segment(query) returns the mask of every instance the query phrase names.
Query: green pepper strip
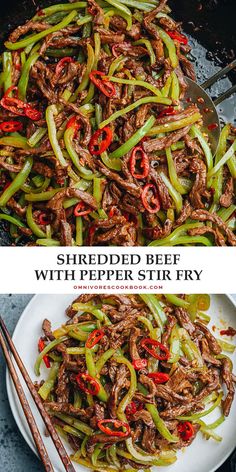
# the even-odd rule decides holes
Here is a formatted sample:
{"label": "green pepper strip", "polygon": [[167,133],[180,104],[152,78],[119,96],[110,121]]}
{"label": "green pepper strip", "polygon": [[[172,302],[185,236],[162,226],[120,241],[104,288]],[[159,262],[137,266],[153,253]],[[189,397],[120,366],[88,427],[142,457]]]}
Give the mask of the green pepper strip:
{"label": "green pepper strip", "polygon": [[208,171],[212,171],[211,170],[213,166],[213,158],[212,153],[210,147],[207,142],[199,128],[197,126],[193,125],[191,129],[191,135],[195,138],[197,138],[204,152],[206,160]]}
{"label": "green pepper strip", "polygon": [[62,343],[68,339],[67,335],[62,337],[54,340],[48,344],[38,356],[35,363],[34,368],[34,369],[36,376],[39,376],[40,374],[40,367],[44,356],[51,350],[58,345]]}
{"label": "green pepper strip", "polygon": [[101,154],[101,159],[104,164],[109,168],[113,170],[121,171],[122,167],[122,162],[120,158],[111,158],[111,155],[108,155],[108,153],[106,151]]}
{"label": "green pepper strip", "polygon": [[212,406],[207,410],[202,412],[196,413],[192,415],[188,416],[177,416],[177,419],[183,421],[193,421],[208,415],[209,414],[217,408],[221,403],[222,398],[223,396],[223,392],[221,392]]}
{"label": "green pepper strip", "polygon": [[175,295],[169,294],[165,294],[165,299],[166,297],[167,301],[176,306],[181,307],[188,309],[190,304],[185,300],[182,299]]}
{"label": "green pepper strip", "polygon": [[157,338],[156,333],[156,331],[152,324],[150,320],[149,321],[146,317],[142,316],[140,316],[138,317],[138,321],[139,321],[145,325],[148,329],[150,334],[150,338],[155,339]]}
{"label": "green pepper strip", "polygon": [[157,97],[149,96],[141,99],[140,99],[127,107],[126,107],[121,110],[119,110],[113,114],[106,120],[105,120],[101,123],[100,124],[99,129],[103,128],[118,118],[128,113],[134,109],[144,104],[149,103],[159,103],[167,105],[171,105],[171,100],[167,98],[163,97]]}
{"label": "green pepper strip", "polygon": [[[215,212],[219,204],[220,198],[222,194],[223,182],[223,167],[221,167],[218,171],[213,177],[211,183],[211,188],[214,189],[213,198],[213,202],[209,211],[211,212]],[[215,164],[217,164],[224,155],[226,153],[227,139],[228,136],[230,132],[230,125],[226,125],[222,130],[221,134],[220,135],[219,143],[216,154],[215,159]]]}
{"label": "green pepper strip", "polygon": [[26,215],[26,217],[27,223],[29,227],[36,236],[40,238],[46,238],[46,235],[42,230],[36,223],[33,218],[32,209],[32,204],[29,204],[27,208]]}
{"label": "green pepper strip", "polygon": [[124,5],[118,1],[116,0],[104,0],[108,3],[119,10],[123,13],[126,14],[128,23],[128,29],[131,29],[132,25],[132,12]]}
{"label": "green pepper strip", "polygon": [[[92,70],[96,70],[97,68],[98,63],[100,55],[101,45],[101,39],[99,33],[94,33],[94,60],[92,68]],[[82,106],[90,103],[94,96],[95,91],[95,87],[93,83],[91,81],[90,84],[86,98],[83,100],[82,105]]]}
{"label": "green pepper strip", "polygon": [[225,352],[234,353],[234,352],[236,348],[236,346],[232,344],[227,342],[227,341],[221,339],[217,339],[218,342],[222,348]]}
{"label": "green pepper strip", "polygon": [[179,330],[178,326],[175,325],[172,330],[170,338],[170,350],[171,356],[168,360],[168,362],[173,364],[178,362],[180,357],[181,347],[181,343],[179,334]]}
{"label": "green pepper strip", "polygon": [[236,138],[234,142],[231,146],[226,153],[214,167],[208,172],[208,177],[207,175],[208,180],[219,171],[219,170],[229,159],[233,157],[236,150]]}
{"label": "green pepper strip", "polygon": [[161,90],[162,96],[167,97],[169,96],[172,82],[172,76],[170,75],[167,79],[164,86],[163,86]]}
{"label": "green pepper strip", "polygon": [[[123,398],[120,403],[117,409],[117,417],[122,421],[128,422],[125,414],[125,410],[127,406],[132,400],[137,388],[137,379],[135,370],[129,360],[124,357],[116,357],[115,360],[119,363],[124,364],[128,367],[131,376],[130,381],[130,387],[127,393]],[[136,459],[141,460],[145,462],[150,462],[154,460],[156,456],[151,456],[144,454],[139,453],[137,449],[135,449],[133,445],[132,438],[128,438],[125,442],[126,442],[126,446],[131,455]]]}
{"label": "green pepper strip", "polygon": [[92,171],[90,169],[86,169],[85,167],[80,164],[79,157],[76,151],[73,146],[73,145],[74,130],[72,126],[71,128],[67,128],[64,135],[64,140],[66,148],[66,149],[74,165],[78,170],[82,178],[87,179],[93,179],[94,175]]}
{"label": "green pepper strip", "polygon": [[122,145],[117,149],[110,154],[109,157],[111,159],[121,158],[122,156],[126,154],[134,147],[139,143],[142,138],[146,135],[153,125],[155,121],[155,117],[153,116],[152,116],[148,118],[148,119],[141,128],[140,128],[135,132],[131,138],[130,138]]}
{"label": "green pepper strip", "polygon": [[[204,246],[212,246],[212,244],[210,240],[206,237],[202,236],[181,236],[172,242],[171,242],[170,246],[176,246],[193,244],[196,245],[196,244],[200,244]],[[161,244],[164,246],[168,246],[170,244]]]}
{"label": "green pepper strip", "polygon": [[[76,10],[73,10],[70,14],[66,16],[63,20],[54,26],[38,33],[36,34],[31,35],[27,37],[26,38],[14,43],[7,41],[5,42],[5,46],[7,49],[14,50],[22,49],[40,40],[48,35],[52,33],[60,30],[64,28],[70,24],[77,14]],[[70,6],[74,8],[74,3]]]}
{"label": "green pepper strip", "polygon": [[178,78],[175,72],[172,72],[171,75],[172,79],[171,88],[171,96],[172,100],[178,101],[180,96],[180,87]]}
{"label": "green pepper strip", "polygon": [[73,305],[73,309],[77,311],[81,311],[90,313],[94,315],[99,321],[103,322],[107,325],[112,323],[110,321],[106,314],[102,312],[103,311],[99,309],[92,305],[91,305],[84,303],[76,303],[74,304]]}
{"label": "green pepper strip", "polygon": [[62,188],[64,187],[60,188],[49,190],[45,192],[39,193],[34,193],[26,195],[25,198],[28,201],[34,202],[39,201],[46,201],[51,200],[52,197],[57,193],[63,190],[65,188]]}
{"label": "green pepper strip", "polygon": [[190,116],[174,122],[171,122],[155,126],[148,134],[150,136],[162,133],[165,133],[181,129],[198,121],[202,118],[201,117],[200,113],[197,112]]}
{"label": "green pepper strip", "polygon": [[151,294],[140,294],[139,296],[146,304],[149,308],[153,315],[156,322],[158,326],[161,330],[163,332],[167,319],[166,315],[157,299],[155,295]]}
{"label": "green pepper strip", "polygon": [[48,247],[56,246],[60,246],[60,242],[56,240],[48,238],[44,238],[46,239],[38,239],[36,240],[36,244],[42,246],[50,246]]}
{"label": "green pepper strip", "polygon": [[173,68],[174,70],[177,66],[178,67],[179,62],[178,57],[176,53],[176,49],[174,41],[170,38],[170,37],[164,30],[159,27],[157,27],[158,32],[161,39],[164,43],[168,51],[170,60]]}
{"label": "green pepper strip", "polygon": [[221,208],[217,213],[218,217],[219,215],[221,219],[226,222],[232,215],[236,210],[236,205],[230,205],[230,207],[226,208]]}
{"label": "green pepper strip", "polygon": [[66,414],[60,413],[56,413],[52,412],[52,415],[55,416],[63,421],[69,425],[72,426],[76,429],[87,435],[89,435],[93,434],[93,429],[85,423],[73,417]]}
{"label": "green pepper strip", "polygon": [[87,65],[86,70],[84,74],[81,82],[79,86],[73,95],[70,101],[75,101],[79,94],[81,92],[87,88],[89,81],[89,75],[92,70],[93,65],[95,56],[94,55],[94,51],[91,45],[89,43],[87,46],[87,57],[88,57],[87,61]]}
{"label": "green pepper strip", "polygon": [[156,2],[143,2],[132,0],[120,0],[120,4],[121,3],[130,7],[133,8],[140,10],[147,11],[147,12],[153,9],[156,4]]}
{"label": "green pepper strip", "polygon": [[186,223],[177,228],[167,237],[161,240],[160,239],[152,241],[149,245],[150,246],[154,246],[171,245],[184,233],[185,233],[190,229],[198,228],[199,227],[203,226],[203,224],[201,223]]}
{"label": "green pepper strip", "polygon": [[[64,12],[72,10],[87,8],[87,3],[86,1],[82,1],[80,2],[75,2],[71,4],[66,3],[64,4],[58,4],[42,9],[43,17],[43,18],[48,17],[58,12]],[[42,16],[37,14],[33,17],[33,21],[38,21],[38,20],[42,21]]]}
{"label": "green pepper strip", "polygon": [[30,71],[31,69],[38,59],[40,57],[38,53],[34,54],[28,58],[23,67],[21,76],[18,84],[19,98],[25,102],[27,90],[29,78]]}
{"label": "green pepper strip", "polygon": [[30,147],[35,147],[39,142],[45,135],[47,132],[48,131],[44,128],[40,127],[41,128],[38,128],[28,140],[27,143]]}
{"label": "green pepper strip", "polygon": [[104,388],[101,383],[98,379],[98,374],[96,368],[96,367],[93,356],[92,350],[86,347],[85,348],[85,354],[86,364],[89,375],[93,377],[98,383],[100,387],[99,391],[96,396],[102,401],[105,402],[109,401],[108,400],[108,396]]}
{"label": "green pepper strip", "polygon": [[114,9],[107,11],[105,15],[105,20],[107,17],[114,16],[114,15],[121,16],[127,23],[127,27],[125,28],[129,31],[132,27],[132,17],[128,14],[118,9],[119,8],[114,8]]}
{"label": "green pepper strip", "polygon": [[83,222],[82,217],[76,217],[76,233],[75,242],[76,246],[83,246]]}
{"label": "green pepper strip", "polygon": [[32,157],[28,157],[25,162],[20,172],[19,172],[11,183],[9,187],[4,191],[0,198],[0,207],[4,207],[13,195],[19,190],[26,180],[31,171],[33,163],[33,159]]}
{"label": "green pepper strip", "polygon": [[4,81],[3,82],[4,86],[4,90],[5,92],[11,87],[12,83],[12,56],[11,52],[6,51],[2,53],[3,71],[3,77]]}
{"label": "green pepper strip", "polygon": [[149,54],[150,58],[151,65],[154,65],[156,62],[156,58],[152,45],[150,41],[146,39],[141,39],[136,41],[132,44],[135,46],[140,44],[144,44],[146,47]]}
{"label": "green pepper strip", "polygon": [[54,115],[58,115],[58,111],[56,106],[54,105],[50,105],[47,107],[46,114],[46,120],[48,128],[48,134],[51,145],[56,156],[58,160],[62,167],[67,167],[67,162],[64,157],[58,141],[56,136],[57,132],[56,125],[54,119]]}
{"label": "green pepper strip", "polygon": [[0,213],[0,220],[5,220],[14,225],[18,227],[25,227],[25,225],[19,220],[14,217],[11,216],[3,213]]}
{"label": "green pepper strip", "polygon": [[160,172],[160,176],[167,188],[170,195],[174,201],[177,213],[180,213],[182,209],[183,202],[182,197],[180,194],[174,187],[168,178],[164,173],[165,172]]}
{"label": "green pepper strip", "polygon": [[103,355],[99,357],[98,361],[96,363],[96,368],[97,374],[99,374],[106,362],[115,354],[116,350],[111,348],[107,350]]}
{"label": "green pepper strip", "polygon": [[59,369],[60,364],[56,362],[54,362],[50,370],[50,372],[48,378],[40,388],[38,392],[38,393],[44,401],[47,399],[54,386],[57,379],[57,377]]}
{"label": "green pepper strip", "polygon": [[[172,435],[166,426],[164,421],[160,418],[158,411],[155,405],[146,403],[145,407],[149,412],[151,415],[156,427],[158,431],[168,442],[175,443],[179,441],[179,437]],[[145,395],[149,394],[148,393],[147,389],[142,385],[139,382],[138,386],[140,391]]]}
{"label": "green pepper strip", "polygon": [[111,64],[108,73],[109,76],[111,77],[120,66],[123,63],[128,59],[123,56],[124,55],[118,56]]}
{"label": "green pepper strip", "polygon": [[84,437],[84,434],[79,431],[75,428],[74,428],[71,426],[67,425],[63,427],[63,430],[67,433],[71,434],[72,436],[79,437],[81,439],[85,438]]}
{"label": "green pepper strip", "polygon": [[106,78],[111,82],[130,85],[143,87],[149,90],[154,94],[157,96],[161,97],[162,96],[160,90],[154,86],[142,80],[130,79],[132,80],[126,79],[110,76],[105,76],[105,78]]}
{"label": "green pepper strip", "polygon": [[13,135],[0,138],[0,145],[9,146],[22,149],[29,149],[27,142],[27,138],[23,137],[19,135],[16,135],[16,132],[14,136],[12,132],[12,134]]}
{"label": "green pepper strip", "polygon": [[176,190],[178,192],[181,194],[185,194],[188,193],[188,190],[181,184],[177,174],[176,169],[172,155],[171,150],[171,148],[167,148],[169,149],[166,149],[166,153],[168,168],[170,179],[172,185]]}
{"label": "green pepper strip", "polygon": [[86,15],[84,16],[79,18],[77,21],[78,26],[80,26],[84,25],[88,23],[91,23],[93,18],[91,15]]}
{"label": "green pepper strip", "polygon": [[103,192],[102,185],[104,182],[104,178],[100,178],[94,177],[93,182],[93,195],[98,205],[98,209],[100,209],[101,205],[102,198],[103,196]]}

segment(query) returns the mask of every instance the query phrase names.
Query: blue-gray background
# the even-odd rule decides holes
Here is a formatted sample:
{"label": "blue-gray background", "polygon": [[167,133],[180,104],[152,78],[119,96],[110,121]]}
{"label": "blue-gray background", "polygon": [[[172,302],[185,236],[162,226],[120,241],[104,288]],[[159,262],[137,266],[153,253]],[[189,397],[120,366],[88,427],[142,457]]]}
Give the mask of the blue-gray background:
{"label": "blue-gray background", "polygon": [[[5,382],[5,364],[1,351],[0,353],[0,380],[1,384],[0,393],[0,471],[9,472],[24,472],[28,470],[30,472],[43,472],[43,468],[39,461],[31,451],[20,434],[12,416],[9,406],[7,398]],[[19,317],[27,304],[32,297],[32,295],[0,295],[1,313],[4,318],[11,333],[12,333]],[[235,465],[231,470],[229,459],[217,472],[236,472]]]}

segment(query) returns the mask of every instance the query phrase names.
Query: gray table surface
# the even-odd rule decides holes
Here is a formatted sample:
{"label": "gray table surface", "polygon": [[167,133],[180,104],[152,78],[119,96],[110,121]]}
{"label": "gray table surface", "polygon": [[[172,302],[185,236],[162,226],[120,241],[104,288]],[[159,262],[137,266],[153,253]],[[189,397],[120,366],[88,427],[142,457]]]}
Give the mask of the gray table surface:
{"label": "gray table surface", "polygon": [[[31,472],[43,472],[43,468],[39,461],[29,448],[19,432],[11,413],[7,397],[5,381],[5,362],[0,351],[0,436],[0,471],[9,472],[24,472],[27,470]],[[0,299],[1,313],[3,317],[7,322],[7,325],[11,333],[12,333],[17,322],[22,312],[32,297],[32,295],[0,295]],[[229,463],[227,462],[220,468],[218,472],[229,472],[230,470]]]}

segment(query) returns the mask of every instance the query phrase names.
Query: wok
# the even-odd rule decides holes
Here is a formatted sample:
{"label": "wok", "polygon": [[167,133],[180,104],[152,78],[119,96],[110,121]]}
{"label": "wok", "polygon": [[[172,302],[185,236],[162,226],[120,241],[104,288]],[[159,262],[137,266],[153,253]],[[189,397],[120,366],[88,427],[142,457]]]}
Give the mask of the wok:
{"label": "wok", "polygon": [[[191,55],[196,67],[197,79],[200,84],[217,71],[221,67],[226,65],[235,58],[236,52],[236,29],[235,25],[236,11],[236,0],[169,0],[169,4],[172,8],[175,19],[182,22],[184,31],[190,36],[190,43],[192,47]],[[9,32],[17,26],[23,23],[35,13],[36,8],[42,8],[54,4],[59,3],[59,0],[7,0],[1,8],[0,29],[0,41],[1,47]],[[217,107],[223,122],[229,121],[236,125],[236,94]],[[227,89],[236,82],[236,72],[232,72],[228,77],[223,79],[212,87],[211,96],[214,98]],[[5,229],[7,224],[0,222],[0,246],[6,246],[11,245],[10,239]],[[25,244],[25,240],[21,240],[21,245]]]}

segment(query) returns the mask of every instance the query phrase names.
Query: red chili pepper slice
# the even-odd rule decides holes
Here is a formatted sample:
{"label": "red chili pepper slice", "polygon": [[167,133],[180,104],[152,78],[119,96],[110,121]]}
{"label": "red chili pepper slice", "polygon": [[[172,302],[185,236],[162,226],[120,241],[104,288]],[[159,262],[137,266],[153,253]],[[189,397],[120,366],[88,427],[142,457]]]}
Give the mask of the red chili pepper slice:
{"label": "red chili pepper slice", "polygon": [[100,389],[100,385],[99,384],[93,377],[88,374],[84,373],[79,373],[75,378],[77,383],[81,390],[88,394],[95,395],[97,395]]}
{"label": "red chili pepper slice", "polygon": [[89,229],[88,232],[87,241],[87,245],[90,246],[92,245],[93,241],[93,237],[95,233],[97,228],[96,225],[97,224],[92,224]]}
{"label": "red chili pepper slice", "polygon": [[30,106],[31,105],[26,104],[25,107],[25,116],[26,116],[32,120],[35,121],[39,121],[42,117],[42,112],[39,111]]}
{"label": "red chili pepper slice", "polygon": [[112,206],[109,211],[109,215],[108,213],[109,218],[112,218],[114,216],[116,209],[116,207],[114,206]]}
{"label": "red chili pepper slice", "polygon": [[74,215],[75,217],[84,216],[92,212],[92,209],[89,209],[85,210],[86,206],[84,202],[79,202],[76,206],[74,210]]}
{"label": "red chili pepper slice", "polygon": [[67,123],[66,128],[67,129],[72,128],[74,132],[73,138],[75,136],[78,131],[81,127],[81,125],[78,121],[76,116],[72,116],[74,117],[71,117]]}
{"label": "red chili pepper slice", "polygon": [[9,133],[18,131],[22,131],[23,127],[23,123],[16,121],[5,121],[7,122],[2,122],[0,125],[0,129],[4,132]]}
{"label": "red chili pepper slice", "polygon": [[45,226],[51,223],[50,222],[50,221],[46,213],[43,212],[39,214],[38,217],[38,221],[40,225],[45,225]]}
{"label": "red chili pepper slice", "polygon": [[[131,432],[129,424],[126,423],[119,420],[113,419],[102,419],[104,420],[99,420],[97,424],[99,429],[106,434],[110,436],[112,436],[126,438],[130,436]],[[112,429],[108,426],[104,426],[109,424],[115,428],[116,429]],[[120,430],[120,428],[125,428],[125,431]]]}
{"label": "red chili pepper slice", "polygon": [[213,123],[209,125],[208,126],[208,130],[212,131],[218,128],[218,124],[217,123]]}
{"label": "red chili pepper slice", "polygon": [[144,406],[143,403],[135,401],[130,401],[132,402],[128,404],[125,410],[125,415],[126,413],[127,418],[129,418],[137,412],[142,410]]}
{"label": "red chili pepper slice", "polygon": [[[38,347],[40,354],[43,351],[45,347],[45,343],[43,339],[41,338],[40,338],[38,343]],[[44,363],[47,368],[50,368],[50,360],[48,356],[46,354],[43,358]]]}
{"label": "red chili pepper slice", "polygon": [[44,11],[41,9],[37,12],[38,17],[39,16],[45,16],[46,15]]}
{"label": "red chili pepper slice", "polygon": [[158,115],[158,119],[163,117],[166,116],[170,116],[175,114],[176,113],[176,109],[175,111],[174,107],[167,107],[163,109]]}
{"label": "red chili pepper slice", "polygon": [[150,373],[149,372],[148,377],[152,379],[155,384],[162,384],[167,382],[170,378],[171,377],[167,374],[158,372],[159,373]]}
{"label": "red chili pepper slice", "polygon": [[[133,150],[129,161],[130,169],[132,176],[137,179],[143,179],[147,177],[149,173],[150,166],[149,164],[149,160],[148,156],[143,149],[142,146],[136,146]],[[137,163],[140,159],[141,161],[140,166],[142,170],[142,173],[135,173],[136,169]]]}
{"label": "red chili pepper slice", "polygon": [[56,75],[60,75],[66,63],[71,63],[75,61],[70,57],[64,57],[57,63],[56,67],[55,72]]}
{"label": "red chili pepper slice", "polygon": [[132,364],[135,370],[140,370],[146,368],[148,363],[147,360],[148,359],[134,359],[132,362]]}
{"label": "red chili pepper slice", "polygon": [[[112,131],[109,127],[105,127],[101,129],[99,129],[92,135],[88,148],[89,148],[89,152],[94,155],[99,155],[106,151],[107,149],[110,145],[112,141]],[[106,135],[103,137],[104,133]],[[101,138],[101,140],[98,139]]]}
{"label": "red chili pepper slice", "polygon": [[[3,97],[0,102],[1,106],[6,109],[17,115],[22,116],[26,116],[31,119],[35,121],[37,121],[42,118],[42,113],[39,111],[33,108],[28,104],[23,102],[22,100],[18,99],[18,88],[15,86],[11,86],[5,93]],[[9,96],[11,92],[16,92],[16,97],[11,97]]]}
{"label": "red chili pepper slice", "polygon": [[226,330],[221,330],[220,333],[222,335],[230,336],[232,337],[236,335],[236,330],[234,328],[230,327]]}
{"label": "red chili pepper slice", "polygon": [[87,341],[86,342],[86,347],[91,349],[93,347],[102,339],[105,334],[103,330],[99,329],[97,329],[92,332],[91,333],[88,337]]}
{"label": "red chili pepper slice", "polygon": [[180,437],[185,441],[189,440],[194,434],[194,429],[192,423],[191,423],[187,421],[185,422],[179,423],[179,425],[177,427],[178,432]]}
{"label": "red chili pepper slice", "polygon": [[166,31],[166,32],[172,39],[177,41],[181,44],[187,45],[188,43],[188,38],[184,35],[176,31]]}
{"label": "red chili pepper slice", "polygon": [[146,184],[142,191],[141,198],[143,205],[148,212],[151,213],[156,213],[160,210],[161,206],[156,186],[152,184]]}
{"label": "red chili pepper slice", "polygon": [[105,73],[102,72],[97,70],[93,70],[89,75],[90,79],[99,90],[105,95],[109,98],[111,98],[115,96],[116,94],[116,92],[114,84],[112,83],[107,79],[100,79],[97,77],[95,76],[99,76],[101,77],[105,76]]}
{"label": "red chili pepper slice", "polygon": [[[161,343],[157,341],[150,338],[145,338],[141,340],[141,346],[151,355],[155,358],[162,361],[168,360],[170,356],[170,353],[168,349]],[[158,353],[156,349],[158,346],[160,352]]]}

